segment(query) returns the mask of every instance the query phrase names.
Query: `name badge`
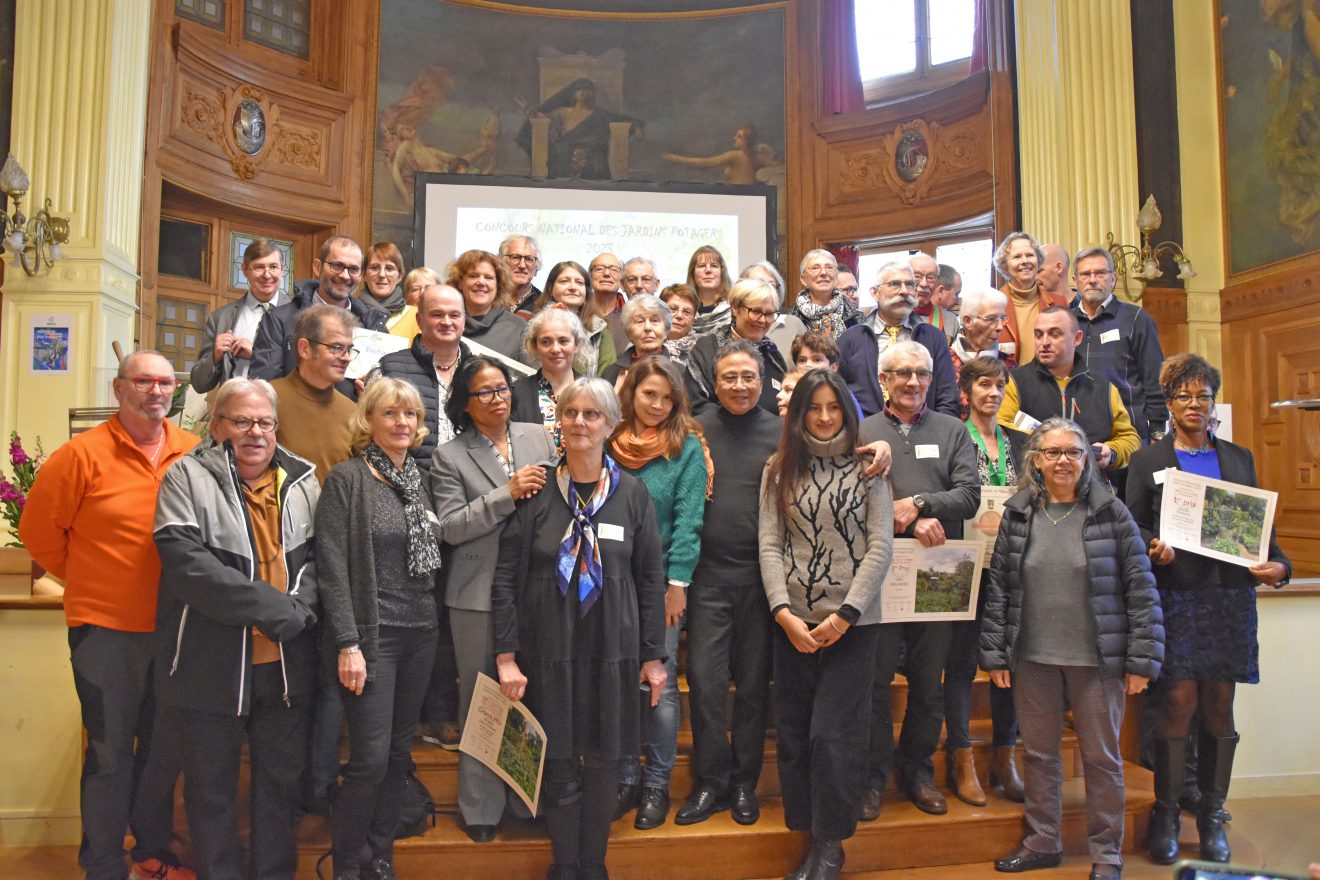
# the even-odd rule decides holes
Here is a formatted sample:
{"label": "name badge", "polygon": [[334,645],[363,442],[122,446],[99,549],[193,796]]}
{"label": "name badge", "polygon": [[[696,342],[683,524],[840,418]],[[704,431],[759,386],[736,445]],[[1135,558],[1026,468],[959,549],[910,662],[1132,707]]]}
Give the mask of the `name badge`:
{"label": "name badge", "polygon": [[915,446],[915,456],[918,459],[933,458],[939,459],[939,448],[937,444],[919,444]]}
{"label": "name badge", "polygon": [[1163,485],[1166,478],[1166,471],[1164,470],[1154,472],[1153,477],[1155,485]]}
{"label": "name badge", "polygon": [[1017,346],[1015,342],[1009,341],[1001,341],[998,345],[1000,351],[1009,356],[1015,356],[1017,352]]}
{"label": "name badge", "polygon": [[771,383],[773,388],[777,391],[782,390],[782,383],[778,380],[772,379]]}
{"label": "name badge", "polygon": [[1019,410],[1015,415],[1013,421],[1013,426],[1024,433],[1031,434],[1042,423],[1024,411]]}
{"label": "name badge", "polygon": [[597,534],[600,539],[617,541],[621,542],[625,540],[625,533],[623,527],[616,524],[602,523],[597,526]]}
{"label": "name badge", "polygon": [[1100,334],[1100,343],[1105,344],[1119,340],[1120,336],[1120,331],[1117,329],[1111,329]]}

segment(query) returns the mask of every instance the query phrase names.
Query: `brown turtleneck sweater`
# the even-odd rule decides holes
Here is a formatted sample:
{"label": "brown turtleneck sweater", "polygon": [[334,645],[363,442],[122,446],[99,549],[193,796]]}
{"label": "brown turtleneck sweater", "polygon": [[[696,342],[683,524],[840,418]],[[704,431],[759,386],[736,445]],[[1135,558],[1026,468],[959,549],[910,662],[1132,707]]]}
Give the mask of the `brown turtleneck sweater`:
{"label": "brown turtleneck sweater", "polygon": [[296,370],[286,376],[271,382],[278,395],[278,442],[294,453],[315,464],[318,480],[323,484],[333,466],[352,457],[350,420],[357,410],[354,403],[331,387],[320,391],[308,384]]}

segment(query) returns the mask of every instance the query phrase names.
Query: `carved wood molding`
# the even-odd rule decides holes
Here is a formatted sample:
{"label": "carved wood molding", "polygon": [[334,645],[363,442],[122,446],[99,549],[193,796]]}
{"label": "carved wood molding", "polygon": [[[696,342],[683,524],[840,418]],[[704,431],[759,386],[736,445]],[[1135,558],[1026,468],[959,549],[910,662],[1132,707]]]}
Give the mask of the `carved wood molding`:
{"label": "carved wood molding", "polygon": [[[180,111],[182,122],[196,134],[222,149],[237,177],[252,181],[269,161],[309,171],[316,171],[321,167],[324,141],[321,132],[281,121],[282,110],[261,90],[244,84],[228,88],[208,89],[193,81],[185,80]],[[263,129],[256,141],[245,141],[240,127],[253,128],[254,122],[244,119],[248,108],[257,108],[255,125]]]}
{"label": "carved wood molding", "polygon": [[840,201],[850,201],[861,195],[887,191],[904,206],[913,207],[925,201],[932,188],[947,181],[951,176],[975,168],[984,162],[984,135],[980,115],[950,126],[921,119],[914,119],[899,123],[873,147],[840,152],[835,179],[831,188]]}
{"label": "carved wood molding", "polygon": [[1248,280],[1231,282],[1221,293],[1221,313],[1223,321],[1228,322],[1291,309],[1304,305],[1320,305],[1320,283],[1316,282],[1320,270],[1320,252],[1281,271]]}

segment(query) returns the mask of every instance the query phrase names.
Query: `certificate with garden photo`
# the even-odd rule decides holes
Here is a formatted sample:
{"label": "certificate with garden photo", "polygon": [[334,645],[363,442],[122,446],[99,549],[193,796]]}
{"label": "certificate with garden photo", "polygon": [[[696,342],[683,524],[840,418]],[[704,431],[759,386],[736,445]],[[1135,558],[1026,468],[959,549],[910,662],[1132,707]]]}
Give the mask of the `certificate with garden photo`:
{"label": "certificate with garden photo", "polygon": [[459,747],[460,751],[478,760],[508,784],[535,817],[537,809],[544,765],[546,737],[543,727],[521,701],[513,701],[504,696],[497,682],[483,673],[478,673],[471,702]]}
{"label": "certificate with garden photo", "polygon": [[1175,550],[1192,552],[1248,568],[1267,561],[1278,493],[1188,473],[1171,467],[1156,475],[1157,483],[1162,476],[1163,488],[1160,524],[1160,538]]}
{"label": "certificate with garden photo", "polygon": [[917,539],[895,539],[889,569],[882,586],[880,623],[970,620],[975,618],[982,565],[983,544],[977,540],[950,540],[937,547],[925,547]]}

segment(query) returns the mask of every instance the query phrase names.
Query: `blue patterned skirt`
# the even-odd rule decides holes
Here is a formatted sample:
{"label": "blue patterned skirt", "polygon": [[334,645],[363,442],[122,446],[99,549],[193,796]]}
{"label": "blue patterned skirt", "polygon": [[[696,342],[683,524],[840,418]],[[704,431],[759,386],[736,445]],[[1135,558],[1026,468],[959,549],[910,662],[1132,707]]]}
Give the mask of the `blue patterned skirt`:
{"label": "blue patterned skirt", "polygon": [[1214,587],[1188,590],[1160,590],[1166,633],[1165,659],[1160,678],[1166,681],[1192,680],[1255,683],[1259,682],[1256,596],[1254,587]]}

